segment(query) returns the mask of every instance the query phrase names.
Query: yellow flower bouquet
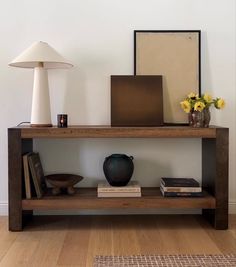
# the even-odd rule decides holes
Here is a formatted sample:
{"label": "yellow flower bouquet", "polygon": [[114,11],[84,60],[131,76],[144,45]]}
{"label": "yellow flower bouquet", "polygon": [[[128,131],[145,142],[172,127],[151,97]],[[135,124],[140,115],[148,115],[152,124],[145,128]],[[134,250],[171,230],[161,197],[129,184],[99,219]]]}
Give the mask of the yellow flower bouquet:
{"label": "yellow flower bouquet", "polygon": [[225,100],[221,98],[217,98],[213,99],[208,93],[203,94],[202,96],[198,96],[198,94],[192,92],[182,101],[180,103],[181,107],[183,111],[189,114],[189,124],[194,127],[207,127],[209,126],[210,118],[210,114],[209,107],[213,105],[216,109],[220,109],[224,108],[225,104]]}

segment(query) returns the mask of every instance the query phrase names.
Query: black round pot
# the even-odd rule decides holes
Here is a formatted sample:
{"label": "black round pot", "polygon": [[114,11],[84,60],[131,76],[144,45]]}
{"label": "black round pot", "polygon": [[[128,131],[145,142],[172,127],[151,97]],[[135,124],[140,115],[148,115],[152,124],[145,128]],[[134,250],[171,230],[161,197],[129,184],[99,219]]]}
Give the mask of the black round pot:
{"label": "black round pot", "polygon": [[132,155],[130,157],[124,154],[113,154],[111,155],[105,159],[103,166],[104,173],[106,178],[108,182],[111,186],[126,186],[129,182],[132,176],[134,168],[133,159]]}

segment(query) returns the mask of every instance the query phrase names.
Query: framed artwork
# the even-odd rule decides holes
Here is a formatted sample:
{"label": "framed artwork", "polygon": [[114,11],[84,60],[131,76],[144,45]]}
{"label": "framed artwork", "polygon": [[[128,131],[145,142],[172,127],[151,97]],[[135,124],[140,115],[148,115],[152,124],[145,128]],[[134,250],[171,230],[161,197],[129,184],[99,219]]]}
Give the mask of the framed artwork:
{"label": "framed artwork", "polygon": [[195,92],[201,95],[201,45],[201,30],[183,31],[142,31],[136,30],[134,33],[134,75],[162,75],[163,79],[163,88],[164,122],[166,124],[183,124],[187,123],[187,117],[180,107],[180,102],[191,92]]}
{"label": "framed artwork", "polygon": [[162,76],[156,75],[141,75],[137,76],[121,75],[111,76],[111,126],[163,126],[163,99],[162,80]]}

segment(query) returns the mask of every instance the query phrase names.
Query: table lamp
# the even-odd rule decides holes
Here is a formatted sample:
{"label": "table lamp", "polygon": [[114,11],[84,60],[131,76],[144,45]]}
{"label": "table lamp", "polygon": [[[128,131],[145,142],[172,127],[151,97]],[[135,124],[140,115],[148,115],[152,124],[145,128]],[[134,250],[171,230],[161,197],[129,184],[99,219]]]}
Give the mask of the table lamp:
{"label": "table lamp", "polygon": [[32,127],[48,127],[52,126],[51,120],[50,101],[48,82],[48,78],[47,69],[69,68],[74,66],[61,56],[61,55],[45,42],[40,41],[34,43],[21,54],[17,57],[11,62],[8,64],[11,66],[25,68],[34,68],[34,74],[33,95],[32,100],[31,121],[30,123]]}

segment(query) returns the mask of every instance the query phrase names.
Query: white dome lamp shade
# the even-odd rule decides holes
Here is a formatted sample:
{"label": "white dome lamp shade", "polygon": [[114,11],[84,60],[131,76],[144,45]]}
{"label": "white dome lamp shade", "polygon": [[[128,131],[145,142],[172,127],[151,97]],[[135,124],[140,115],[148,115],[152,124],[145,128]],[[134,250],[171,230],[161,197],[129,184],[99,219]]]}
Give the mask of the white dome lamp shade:
{"label": "white dome lamp shade", "polygon": [[34,68],[34,74],[33,95],[32,102],[31,119],[31,123],[30,121],[32,127],[51,127],[52,125],[51,119],[50,102],[47,69],[69,68],[73,66],[56,51],[50,46],[46,43],[40,41],[33,44],[21,54],[11,62],[8,64],[11,66],[23,68]]}

